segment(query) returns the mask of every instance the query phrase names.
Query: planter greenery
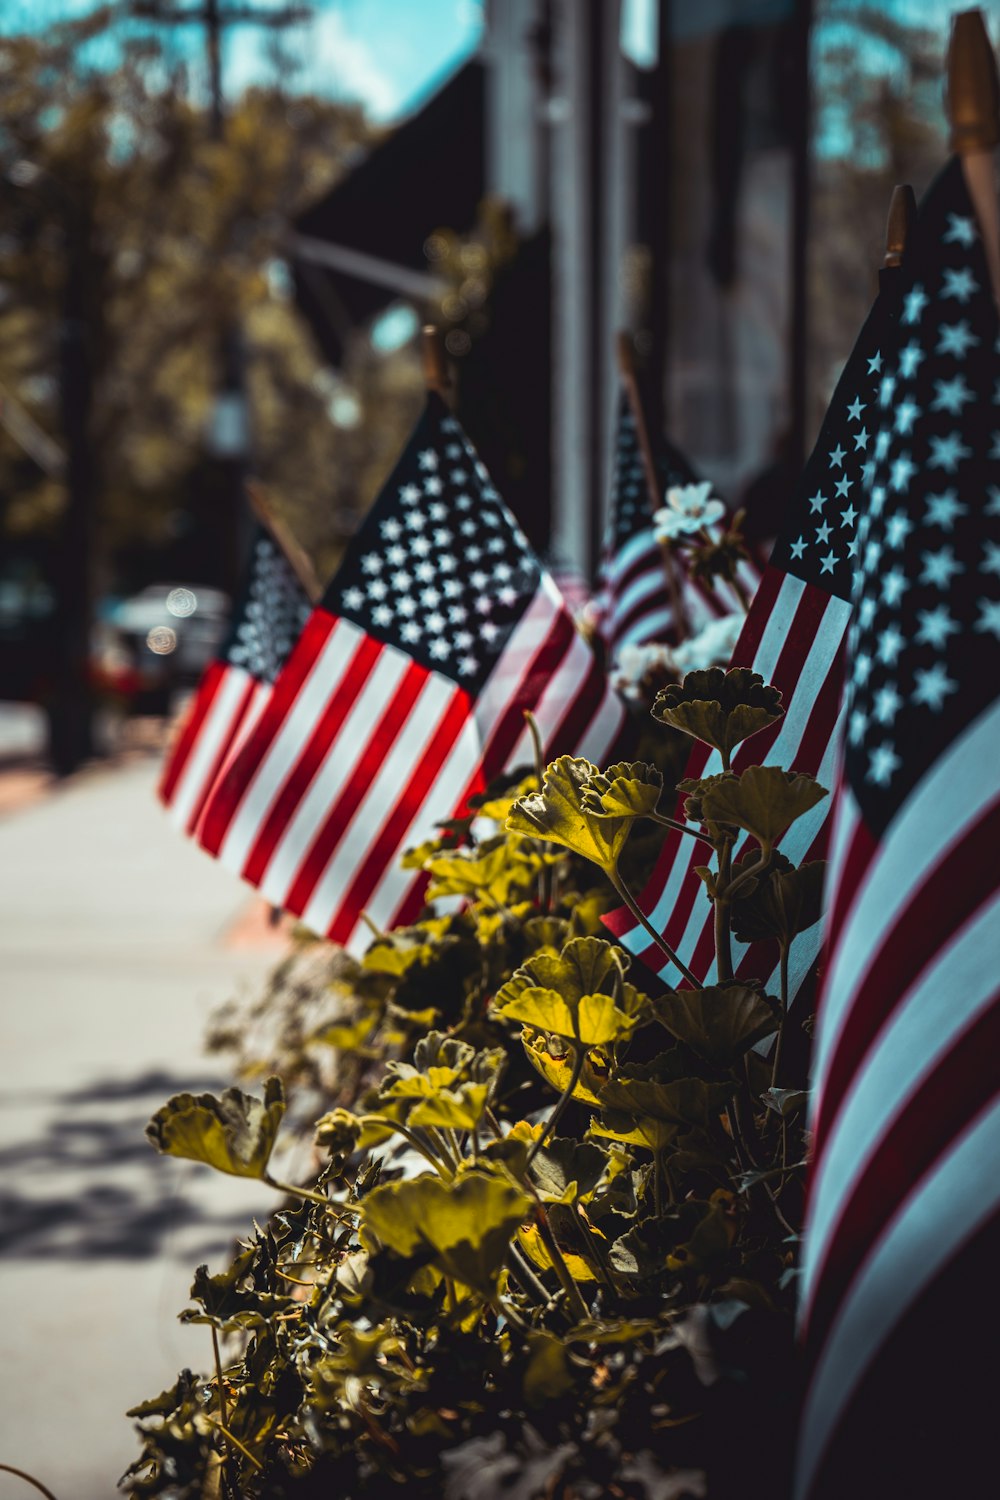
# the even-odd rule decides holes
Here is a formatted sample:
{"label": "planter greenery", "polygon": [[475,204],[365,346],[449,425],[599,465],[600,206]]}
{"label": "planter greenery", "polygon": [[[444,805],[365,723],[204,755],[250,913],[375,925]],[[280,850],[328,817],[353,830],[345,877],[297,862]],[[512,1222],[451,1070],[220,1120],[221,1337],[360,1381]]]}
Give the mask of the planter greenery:
{"label": "planter greenery", "polygon": [[[270,1183],[285,1199],[219,1275],[197,1270],[185,1321],[206,1325],[207,1374],[183,1372],[174,1388],[135,1408],[143,1451],[123,1482],[134,1497],[445,1496],[445,1500],[783,1495],[794,1412],[793,1285],[802,1200],[805,1094],[782,1070],[787,997],[732,978],[731,935],[769,939],[783,975],[794,936],[820,918],[821,867],[794,869],[772,848],[777,835],[825,793],[808,777],[760,767],[685,784],[688,834],[703,841],[705,897],[715,903],[719,982],[701,988],[677,965],[675,990],[631,969],[626,953],[602,937],[601,915],[632,894],[669,817],[661,770],[643,762],[599,768],[568,756],[489,791],[471,815],[407,857],[428,874],[433,909],[416,926],[376,936],[360,964],[324,949],[306,981],[293,963],[280,982],[291,996],[280,1043],[296,1093],[311,1102],[320,1167],[305,1186],[288,1187],[271,1166],[275,1141],[290,1132],[282,1083],[268,1078],[262,1094],[178,1095],[158,1112],[147,1132],[157,1149]],[[727,768],[734,747],[782,714],[777,693],[748,671],[699,671],[660,695],[655,713],[676,731],[717,747]],[[731,853],[746,834],[754,841],[741,863]]]}

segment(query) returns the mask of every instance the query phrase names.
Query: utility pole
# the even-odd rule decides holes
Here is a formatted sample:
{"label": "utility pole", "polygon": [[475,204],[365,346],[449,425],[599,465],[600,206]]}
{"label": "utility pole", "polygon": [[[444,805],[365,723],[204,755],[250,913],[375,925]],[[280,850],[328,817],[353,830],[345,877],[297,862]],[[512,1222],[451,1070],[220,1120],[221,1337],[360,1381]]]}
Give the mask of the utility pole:
{"label": "utility pole", "polygon": [[[206,445],[217,479],[217,492],[222,534],[225,538],[222,581],[232,595],[236,589],[242,569],[247,518],[245,484],[250,452],[250,424],[245,379],[245,350],[238,316],[230,311],[220,336],[218,389],[206,436]],[[225,137],[225,118],[222,73],[222,44],[227,27],[251,25],[275,31],[310,18],[312,12],[308,6],[289,6],[281,10],[266,10],[246,4],[220,4],[220,0],[204,0],[202,5],[180,5],[171,0],[134,0],[130,13],[161,25],[199,25],[203,27],[209,78],[210,139],[221,143]]]}

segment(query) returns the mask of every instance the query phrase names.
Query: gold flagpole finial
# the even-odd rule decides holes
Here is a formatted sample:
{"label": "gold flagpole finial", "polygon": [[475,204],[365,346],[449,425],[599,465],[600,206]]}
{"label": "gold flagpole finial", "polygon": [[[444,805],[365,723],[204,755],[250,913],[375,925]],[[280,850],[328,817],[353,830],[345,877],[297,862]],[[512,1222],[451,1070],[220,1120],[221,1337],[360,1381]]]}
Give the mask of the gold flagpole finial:
{"label": "gold flagpole finial", "polygon": [[440,328],[433,324],[425,324],[422,330],[422,351],[424,375],[427,388],[446,398],[451,386],[451,382],[444,336]]}
{"label": "gold flagpole finial", "polygon": [[901,264],[910,228],[916,213],[916,201],[913,189],[909,184],[898,184],[893,188],[886,225],[884,267],[889,268],[897,267]]}
{"label": "gold flagpole finial", "polygon": [[951,130],[950,147],[957,154],[992,150],[1000,141],[1000,85],[995,58],[980,8],[957,13],[953,18],[947,61],[946,107]]}

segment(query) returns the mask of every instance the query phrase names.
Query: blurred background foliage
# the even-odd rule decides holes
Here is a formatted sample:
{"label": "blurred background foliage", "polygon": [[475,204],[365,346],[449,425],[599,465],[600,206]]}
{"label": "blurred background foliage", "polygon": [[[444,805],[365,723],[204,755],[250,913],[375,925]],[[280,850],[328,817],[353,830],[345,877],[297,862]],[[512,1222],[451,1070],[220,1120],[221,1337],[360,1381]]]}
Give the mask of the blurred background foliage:
{"label": "blurred background foliage", "polygon": [[[182,67],[168,68],[155,38],[125,39],[115,68],[81,66],[82,49],[114,20],[103,11],[45,32],[0,38],[0,388],[47,433],[59,437],[59,364],[68,282],[77,277],[93,386],[89,436],[99,500],[96,545],[105,589],[119,572],[133,585],[164,572],[172,543],[184,539],[206,486],[206,435],[220,378],[219,352],[225,330],[233,321],[242,326],[250,401],[251,467],[307,547],[331,568],[345,527],[388,470],[419,397],[419,376],[410,356],[374,352],[366,336],[354,337],[338,377],[326,370],[290,298],[280,254],[286,223],[303,204],[329,187],[376,134],[358,107],[302,94],[291,99],[277,86],[247,89],[227,111],[223,140],[212,140],[204,111],[191,104]],[[0,528],[10,538],[57,536],[66,492],[58,472],[46,474],[7,430],[0,432]],[[378,422],[359,420],[377,406]]]}

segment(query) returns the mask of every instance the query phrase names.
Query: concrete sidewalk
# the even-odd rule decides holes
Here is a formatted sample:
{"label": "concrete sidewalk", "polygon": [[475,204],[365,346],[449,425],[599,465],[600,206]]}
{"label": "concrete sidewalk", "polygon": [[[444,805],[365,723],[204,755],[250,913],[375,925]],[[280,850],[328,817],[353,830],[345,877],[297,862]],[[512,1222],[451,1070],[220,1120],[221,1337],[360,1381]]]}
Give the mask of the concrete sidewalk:
{"label": "concrete sidewalk", "polygon": [[[0,820],[0,977],[4,1071],[0,1115],[0,1414],[0,1461],[33,1472],[61,1500],[111,1500],[119,1475],[138,1452],[124,1409],[170,1385],[182,1366],[208,1369],[212,1353],[207,1330],[177,1324],[196,1264],[225,1265],[233,1239],[275,1206],[268,1189],[155,1155],[142,1136],[148,1117],[172,1092],[227,1086],[225,1064],[205,1058],[200,1047],[211,1008],[238,990],[258,985],[280,951],[261,923],[261,942],[246,944],[249,891],[173,829],[153,796],[158,766],[153,760],[87,772]],[[0,1500],[23,1500],[32,1491],[13,1477],[0,1473]],[[237,947],[227,939],[237,926],[242,939]]]}

